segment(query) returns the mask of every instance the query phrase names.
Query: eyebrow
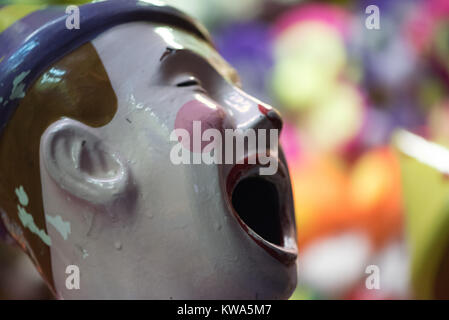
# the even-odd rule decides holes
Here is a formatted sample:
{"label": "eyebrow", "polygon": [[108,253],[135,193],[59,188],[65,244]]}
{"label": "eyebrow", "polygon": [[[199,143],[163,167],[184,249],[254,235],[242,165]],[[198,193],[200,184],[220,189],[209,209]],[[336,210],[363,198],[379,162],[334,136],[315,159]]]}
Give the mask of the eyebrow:
{"label": "eyebrow", "polygon": [[161,62],[166,58],[175,52],[176,52],[176,49],[169,47],[168,46],[160,58],[159,62],[160,61]]}

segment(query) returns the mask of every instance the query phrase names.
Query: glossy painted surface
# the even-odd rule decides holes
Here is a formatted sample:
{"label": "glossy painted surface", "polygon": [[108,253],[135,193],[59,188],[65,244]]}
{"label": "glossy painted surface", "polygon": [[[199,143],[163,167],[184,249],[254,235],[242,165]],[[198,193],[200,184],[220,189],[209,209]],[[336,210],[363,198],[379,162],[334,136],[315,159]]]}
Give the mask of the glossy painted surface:
{"label": "glossy painted surface", "polygon": [[[0,95],[2,107],[0,111],[0,133],[6,124],[22,96],[22,91],[28,87],[47,67],[66,54],[87,42],[105,30],[115,25],[132,21],[145,21],[158,22],[174,26],[188,31],[209,42],[209,36],[206,30],[198,23],[181,12],[171,7],[163,5],[159,1],[117,0],[113,2],[99,2],[86,4],[79,7],[80,25],[84,26],[78,30],[71,30],[66,27],[66,6],[26,6],[19,10],[14,10],[11,5],[1,9],[16,12],[14,19],[5,23],[6,29],[0,31]],[[18,20],[11,24],[16,19]]]}
{"label": "glossy painted surface", "polygon": [[[42,242],[41,238],[48,238],[45,226],[45,216],[43,210],[41,181],[40,177],[39,162],[40,137],[48,126],[64,117],[80,121],[91,127],[100,127],[110,122],[117,111],[117,100],[101,61],[92,44],[88,43],[79,48],[75,53],[67,56],[56,63],[40,76],[21,101],[19,106],[6,127],[0,139],[0,174],[2,178],[0,186],[0,208],[9,215],[3,218],[5,225],[23,248],[30,255],[48,283],[53,284],[49,250],[49,241]],[[28,226],[20,227],[24,224],[17,212],[20,203],[23,216],[33,217],[32,223],[41,231],[37,232]],[[22,201],[20,197],[25,197],[27,201]]]}
{"label": "glossy painted surface", "polygon": [[[51,266],[44,270],[58,296],[64,298],[152,298],[156,299],[267,298],[288,298],[296,284],[296,240],[290,181],[281,151],[278,173],[264,179],[272,185],[280,206],[275,216],[279,227],[280,241],[273,243],[251,229],[233,208],[233,190],[244,179],[257,174],[258,165],[174,165],[170,160],[170,151],[176,142],[170,141],[170,134],[177,127],[189,128],[194,119],[206,122],[209,127],[219,129],[281,129],[282,122],[276,110],[241,91],[236,72],[220,57],[210,44],[189,32],[162,23],[132,22],[110,28],[87,44],[96,51],[88,53],[90,57],[98,57],[110,83],[113,93],[103,91],[95,84],[79,81],[76,92],[68,90],[67,74],[81,72],[75,67],[72,71],[62,68],[56,63],[27,91],[23,102],[39,99],[38,95],[27,95],[48,86],[58,88],[54,105],[85,101],[82,105],[93,104],[78,115],[67,110],[57,119],[48,117],[39,145],[39,162],[45,218],[34,210],[29,210],[39,225],[33,229],[28,219],[28,228],[20,218],[19,230],[26,230],[26,241],[36,243],[50,251],[48,255],[36,255],[37,265],[43,265],[49,255]],[[68,290],[65,285],[67,265],[77,265],[81,272],[80,290]],[[15,203],[28,210],[24,194],[36,192],[17,180],[18,195],[11,190]],[[84,64],[73,59],[83,48],[79,48],[61,61]],[[92,123],[92,111],[107,117]],[[86,72],[85,79],[99,78],[95,72]],[[272,157],[279,157],[275,149],[266,151]],[[48,233],[51,243],[43,237],[41,231]],[[47,117],[35,111],[34,118]],[[8,214],[18,214],[12,206]],[[257,156],[251,153],[244,156],[250,158]],[[45,228],[39,224],[46,220]]]}
{"label": "glossy painted surface", "polygon": [[[173,165],[169,160],[169,153],[173,143],[168,142],[170,133],[174,128],[177,114],[186,103],[197,100],[204,104],[212,104],[224,112],[227,126],[265,127],[271,124],[259,110],[259,101],[247,95],[224,79],[223,75],[233,73],[223,63],[214,68],[210,59],[212,48],[205,50],[202,42],[186,33],[165,27],[166,32],[161,35],[157,26],[140,23],[132,23],[113,28],[92,41],[106,69],[118,100],[118,110],[113,121],[94,132],[104,144],[110,146],[109,154],[118,154],[123,160],[134,190],[121,196],[124,202],[110,206],[103,212],[83,207],[84,218],[68,212],[75,199],[68,203],[64,197],[49,197],[44,202],[46,211],[51,212],[63,207],[62,218],[72,223],[72,241],[59,241],[55,252],[69,252],[76,242],[90,255],[83,260],[82,251],[74,251],[70,259],[91,272],[84,273],[84,282],[89,284],[85,291],[67,291],[62,285],[57,289],[66,297],[94,297],[98,295],[129,297],[172,298],[287,298],[296,283],[296,267],[294,263],[287,265],[275,258],[244,230],[232,212],[224,184],[231,166],[199,165]],[[65,277],[63,270],[67,256],[52,259],[55,281],[62,284]],[[43,184],[45,194],[57,194],[60,187],[50,178],[53,174],[44,169]],[[196,78],[203,84],[205,92],[198,92],[198,87],[177,87],[178,82],[187,76]],[[165,49],[176,44],[183,58],[178,60],[175,54],[160,61]],[[51,162],[52,158],[45,161],[46,152],[41,152],[42,163]],[[99,276],[97,271],[100,264],[103,276]],[[116,249],[115,243],[121,243],[120,250]],[[87,233],[96,240],[84,237]],[[122,210],[129,205],[133,210]],[[53,125],[46,134],[51,133]]]}

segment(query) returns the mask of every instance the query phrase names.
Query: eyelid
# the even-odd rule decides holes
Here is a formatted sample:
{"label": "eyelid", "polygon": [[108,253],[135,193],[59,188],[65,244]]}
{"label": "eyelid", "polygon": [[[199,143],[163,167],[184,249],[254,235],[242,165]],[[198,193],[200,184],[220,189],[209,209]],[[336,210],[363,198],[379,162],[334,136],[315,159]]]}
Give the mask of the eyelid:
{"label": "eyelid", "polygon": [[175,85],[178,87],[185,87],[192,86],[201,85],[200,81],[195,78],[191,77],[190,79],[180,82]]}
{"label": "eyelid", "polygon": [[186,55],[189,56],[194,56],[203,60],[207,65],[213,69],[215,73],[221,77],[227,82],[238,87],[238,88],[242,88],[242,84],[239,76],[236,70],[232,67],[224,60],[222,60],[222,64],[226,67],[220,73],[220,67],[215,64],[211,61],[209,61],[203,56],[194,51],[189,49],[184,48],[182,49],[177,49],[172,52],[163,59],[161,63],[162,68],[170,67],[173,62],[179,59],[183,59]]}

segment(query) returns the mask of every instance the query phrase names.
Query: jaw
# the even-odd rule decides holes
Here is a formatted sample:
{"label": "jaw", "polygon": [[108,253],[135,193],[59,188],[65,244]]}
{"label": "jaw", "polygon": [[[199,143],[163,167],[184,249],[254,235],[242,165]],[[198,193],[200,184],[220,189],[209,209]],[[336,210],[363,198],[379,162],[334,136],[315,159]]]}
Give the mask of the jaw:
{"label": "jaw", "polygon": [[[268,191],[272,190],[269,186],[273,184],[276,193],[283,190],[288,195],[285,199],[279,196],[279,203],[285,204],[285,220],[281,225],[281,210],[268,216],[268,222],[278,221],[278,233],[268,228],[264,234],[259,228],[257,233],[245,228],[243,219],[236,215],[231,198],[227,194],[223,172],[224,166],[202,165],[198,166],[182,166],[184,173],[177,176],[182,188],[189,191],[185,199],[183,215],[186,219],[185,227],[177,231],[185,235],[174,243],[173,248],[187,246],[176,253],[172,251],[166,253],[179,261],[175,263],[183,276],[176,281],[177,293],[173,298],[206,299],[288,299],[295,288],[297,279],[295,230],[288,174],[284,177],[276,175],[261,183],[261,187],[268,186]],[[289,183],[285,184],[275,179],[281,179]],[[246,176],[236,182],[243,182]],[[181,257],[190,257],[183,261]],[[182,175],[185,181],[179,180]],[[282,255],[288,256],[283,260]],[[285,189],[278,189],[283,185]],[[244,184],[240,187],[246,188]]]}
{"label": "jaw", "polygon": [[[297,259],[296,228],[290,179],[284,155],[280,149],[277,173],[271,176],[259,175],[260,164],[253,165],[246,164],[236,165],[221,165],[220,170],[221,186],[225,211],[235,226],[234,232],[239,234],[241,249],[250,261],[258,261],[252,265],[252,269],[241,268],[247,272],[247,277],[252,278],[254,288],[258,288],[259,292],[258,298],[262,298],[265,290],[265,299],[288,299],[296,286],[297,278]],[[254,279],[253,275],[259,275]],[[241,264],[235,267],[240,268]]]}

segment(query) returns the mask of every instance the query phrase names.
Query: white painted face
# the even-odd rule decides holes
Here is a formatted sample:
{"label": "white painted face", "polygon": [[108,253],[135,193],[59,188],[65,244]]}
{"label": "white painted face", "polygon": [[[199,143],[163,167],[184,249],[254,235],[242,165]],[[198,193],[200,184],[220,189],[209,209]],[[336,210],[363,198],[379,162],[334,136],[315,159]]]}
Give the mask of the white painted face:
{"label": "white painted face", "polygon": [[[70,119],[62,119],[49,127],[41,138],[41,171],[45,213],[53,217],[60,216],[62,220],[47,224],[47,230],[52,240],[51,255],[53,274],[58,294],[64,298],[145,298],[153,299],[288,298],[296,284],[296,250],[293,211],[288,173],[282,160],[276,175],[260,178],[254,177],[258,165],[173,164],[170,160],[170,151],[177,142],[170,141],[170,134],[177,127],[189,129],[190,122],[197,119],[210,128],[280,128],[281,122],[276,111],[238,89],[234,70],[225,63],[211,46],[186,32],[170,27],[138,22],[113,27],[92,41],[104,65],[118,100],[118,110],[113,120],[104,127],[93,129]],[[77,265],[80,271],[80,289],[66,289],[67,265]]]}

